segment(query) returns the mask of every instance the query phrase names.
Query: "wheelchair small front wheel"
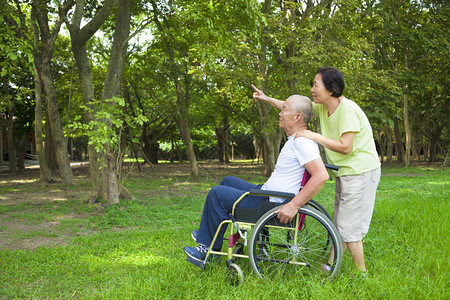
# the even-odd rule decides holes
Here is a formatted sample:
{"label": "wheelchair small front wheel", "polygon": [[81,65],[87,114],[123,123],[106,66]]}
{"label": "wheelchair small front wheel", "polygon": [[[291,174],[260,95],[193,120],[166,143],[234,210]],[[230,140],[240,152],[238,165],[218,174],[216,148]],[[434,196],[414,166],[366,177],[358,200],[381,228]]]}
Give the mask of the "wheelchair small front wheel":
{"label": "wheelchair small front wheel", "polygon": [[242,243],[237,243],[234,250],[233,251],[234,254],[244,254],[244,244]]}
{"label": "wheelchair small front wheel", "polygon": [[240,267],[236,264],[235,263],[231,263],[228,265],[227,280],[233,286],[237,286],[244,283],[244,276],[243,272]]}
{"label": "wheelchair small front wheel", "polygon": [[[278,276],[284,279],[295,280],[302,279],[309,280],[313,279],[327,280],[335,277],[339,271],[342,259],[342,246],[340,237],[330,219],[314,208],[306,206],[299,209],[297,217],[287,224],[282,224],[275,213],[280,208],[275,208],[269,211],[258,220],[253,229],[249,239],[248,251],[250,263],[255,273],[262,278],[271,280]],[[330,269],[324,265],[332,261]]]}

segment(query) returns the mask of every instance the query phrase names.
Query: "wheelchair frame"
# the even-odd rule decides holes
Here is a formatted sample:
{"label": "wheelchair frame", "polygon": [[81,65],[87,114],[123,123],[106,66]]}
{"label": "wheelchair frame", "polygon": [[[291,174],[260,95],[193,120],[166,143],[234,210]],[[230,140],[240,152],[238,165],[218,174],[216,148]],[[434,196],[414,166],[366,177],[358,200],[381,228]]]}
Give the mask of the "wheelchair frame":
{"label": "wheelchair frame", "polygon": [[[188,260],[203,269],[210,258],[216,256],[227,256],[227,266],[230,271],[230,278],[234,286],[243,283],[244,277],[242,270],[236,263],[237,258],[249,259],[251,267],[260,278],[269,279],[274,275],[279,274],[286,275],[291,272],[296,276],[305,273],[311,273],[333,279],[339,271],[342,259],[342,245],[341,240],[328,212],[318,203],[311,199],[307,204],[300,208],[296,217],[288,224],[280,223],[275,213],[283,203],[263,202],[269,209],[252,216],[245,216],[246,211],[256,209],[244,209],[236,207],[246,196],[251,195],[292,199],[296,194],[274,191],[254,189],[243,194],[234,204],[228,220],[222,221],[216,231],[204,261],[196,261],[188,257]],[[222,226],[231,225],[226,252],[212,250]],[[327,271],[323,266],[330,255],[332,251],[333,263]],[[301,188],[306,184],[310,177],[309,173],[305,170],[302,181]],[[325,164],[328,169],[339,170],[336,166]],[[248,244],[248,256],[243,253],[244,247]],[[251,230],[250,238],[246,235]]]}

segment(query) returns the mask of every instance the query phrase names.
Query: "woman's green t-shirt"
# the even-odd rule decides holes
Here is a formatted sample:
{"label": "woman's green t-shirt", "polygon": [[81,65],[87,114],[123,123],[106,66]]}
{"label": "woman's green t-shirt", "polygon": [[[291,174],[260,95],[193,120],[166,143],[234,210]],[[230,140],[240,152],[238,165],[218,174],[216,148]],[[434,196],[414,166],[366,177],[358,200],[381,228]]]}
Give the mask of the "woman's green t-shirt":
{"label": "woman's green t-shirt", "polygon": [[348,132],[355,132],[355,137],[352,150],[350,154],[344,154],[332,151],[326,148],[325,151],[328,163],[341,167],[336,174],[337,176],[348,175],[355,175],[364,173],[375,169],[379,167],[380,163],[376,149],[371,126],[365,114],[359,106],[354,102],[344,97],[341,101],[336,110],[331,116],[328,116],[328,109],[323,105],[314,103],[313,108],[314,113],[320,118],[320,122],[321,132],[324,136],[335,140],[339,140],[342,134]]}

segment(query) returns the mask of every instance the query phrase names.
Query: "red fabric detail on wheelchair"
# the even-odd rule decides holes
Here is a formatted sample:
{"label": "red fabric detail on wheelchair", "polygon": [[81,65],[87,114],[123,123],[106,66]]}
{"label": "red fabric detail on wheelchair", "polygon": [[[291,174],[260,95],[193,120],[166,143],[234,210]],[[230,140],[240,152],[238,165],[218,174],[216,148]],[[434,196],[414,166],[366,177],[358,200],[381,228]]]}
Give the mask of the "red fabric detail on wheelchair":
{"label": "red fabric detail on wheelchair", "polygon": [[305,169],[301,183],[301,187],[304,187],[311,177],[310,173]]}
{"label": "red fabric detail on wheelchair", "polygon": [[304,223],[305,219],[305,215],[304,214],[300,214],[299,219],[299,221],[298,230],[302,230]]}
{"label": "red fabric detail on wheelchair", "polygon": [[229,240],[229,246],[230,248],[234,247],[238,240],[239,240],[240,236],[240,234],[238,233],[234,233],[236,234],[230,235]]}
{"label": "red fabric detail on wheelchair", "polygon": [[[305,169],[302,180],[301,185],[301,187],[304,187],[311,177],[310,173]],[[299,220],[298,230],[302,230],[304,223],[305,219],[305,215],[303,214],[301,214]]]}

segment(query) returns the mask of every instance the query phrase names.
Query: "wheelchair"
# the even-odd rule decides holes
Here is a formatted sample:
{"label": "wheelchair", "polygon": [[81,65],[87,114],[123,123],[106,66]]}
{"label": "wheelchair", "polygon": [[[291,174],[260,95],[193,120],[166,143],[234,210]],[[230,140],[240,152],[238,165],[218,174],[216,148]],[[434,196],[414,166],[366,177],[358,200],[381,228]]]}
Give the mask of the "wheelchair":
{"label": "wheelchair", "polygon": [[[322,205],[312,199],[305,205],[299,209],[297,214],[292,221],[286,224],[281,223],[277,217],[276,211],[285,203],[291,200],[296,194],[268,190],[252,189],[241,196],[235,203],[228,219],[223,221],[217,229],[204,261],[195,261],[188,257],[187,260],[203,269],[209,260],[223,256],[227,257],[228,278],[234,286],[244,283],[244,274],[237,262],[241,259],[248,259],[252,269],[257,276],[270,281],[280,275],[285,279],[296,279],[300,277],[306,279],[332,280],[338,273],[341,265],[343,252],[341,240],[328,212]],[[264,201],[257,207],[251,209],[237,207],[238,203],[248,195],[283,198],[287,200],[283,203]],[[216,251],[212,250],[214,244],[222,227],[230,224],[230,234],[228,240],[228,246],[226,251]],[[309,173],[305,170],[301,186],[304,186],[310,177]],[[328,169],[339,170],[336,166],[325,164]],[[332,263],[327,265],[331,257]]]}

